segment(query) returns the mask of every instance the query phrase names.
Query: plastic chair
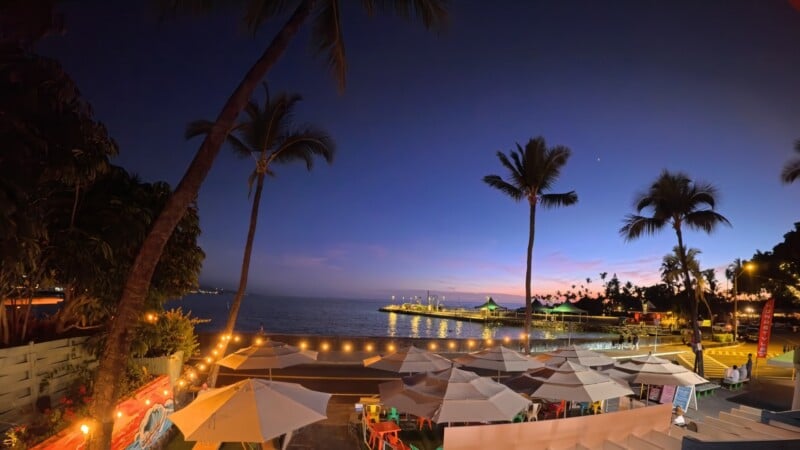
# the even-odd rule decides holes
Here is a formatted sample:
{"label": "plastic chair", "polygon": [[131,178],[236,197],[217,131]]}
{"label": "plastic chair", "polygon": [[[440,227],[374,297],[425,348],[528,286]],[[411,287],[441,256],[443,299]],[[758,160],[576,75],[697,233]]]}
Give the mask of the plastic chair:
{"label": "plastic chair", "polygon": [[554,412],[555,418],[559,418],[561,415],[565,413],[566,409],[566,400],[563,400],[559,403],[552,404],[552,411]]}
{"label": "plastic chair", "polygon": [[419,430],[422,430],[425,425],[427,425],[429,429],[433,430],[432,429],[432,420],[429,418],[419,416],[421,417],[417,417],[417,426]]}
{"label": "plastic chair", "polygon": [[529,407],[527,411],[527,421],[538,421],[538,414],[541,408],[541,403],[532,403]]}
{"label": "plastic chair", "polygon": [[410,450],[410,448],[401,441],[397,436],[393,435],[388,435],[387,438],[387,442],[396,450]]}
{"label": "plastic chair", "polygon": [[400,419],[399,413],[395,407],[391,407],[388,413],[387,414],[386,419],[389,421],[393,421],[399,425]]}
{"label": "plastic chair", "polygon": [[602,413],[603,406],[602,401],[596,401],[591,404],[591,409],[593,414],[597,414]]}
{"label": "plastic chair", "polygon": [[578,404],[581,416],[585,415],[590,409],[590,403],[588,402],[579,402]]}
{"label": "plastic chair", "polygon": [[364,412],[367,416],[370,421],[375,422],[379,422],[380,420],[381,406],[377,404],[370,405],[364,405]]}

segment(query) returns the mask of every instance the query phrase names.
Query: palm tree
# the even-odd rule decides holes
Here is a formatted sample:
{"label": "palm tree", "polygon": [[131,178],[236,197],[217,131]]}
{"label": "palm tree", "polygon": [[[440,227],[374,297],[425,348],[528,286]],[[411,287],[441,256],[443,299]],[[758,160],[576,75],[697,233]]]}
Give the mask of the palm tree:
{"label": "palm tree", "polygon": [[[707,271],[701,270],[697,256],[702,252],[694,248],[689,248],[686,252],[686,263],[692,279],[694,287],[694,298],[696,302],[704,303],[709,314],[709,318],[713,323],[713,314],[709,303],[705,295],[706,289],[711,287],[708,283]],[[679,283],[683,272],[679,255],[679,249],[677,246],[673,248],[673,252],[664,256],[663,260],[662,267],[670,267],[670,270],[664,272],[664,278],[675,284]],[[711,336],[713,340],[713,325],[711,331]],[[709,269],[712,273],[714,269]]]}
{"label": "palm tree", "polygon": [[[782,182],[787,184],[792,183],[800,176],[800,157],[789,160],[785,165],[781,173],[781,178]],[[794,146],[794,150],[800,155],[800,140],[796,140]]]}
{"label": "palm tree", "polygon": [[543,136],[529,140],[524,149],[517,143],[517,149],[510,152],[511,160],[502,152],[498,151],[497,155],[501,163],[509,172],[509,182],[496,175],[488,175],[483,178],[484,182],[504,193],[516,201],[527,200],[530,206],[525,287],[525,302],[526,306],[525,319],[525,344],[526,354],[530,354],[530,342],[529,338],[532,314],[531,297],[532,258],[535,232],[536,205],[546,208],[573,205],[579,200],[574,191],[563,193],[548,193],[560,175],[562,167],[566,164],[571,154],[571,150],[563,146],[547,148]]}
{"label": "palm tree", "polygon": [[[291,121],[295,104],[302,99],[299,95],[289,95],[284,93],[270,101],[269,91],[265,83],[266,99],[262,110],[255,102],[251,101],[245,109],[246,119],[237,124],[228,138],[229,145],[239,157],[254,157],[256,165],[247,182],[251,190],[254,180],[256,184],[250,218],[249,228],[243,258],[238,289],[231,304],[224,334],[229,336],[233,333],[241,304],[247,285],[252,248],[256,230],[260,201],[262,194],[265,176],[274,174],[271,169],[272,165],[300,161],[304,162],[308,170],[312,169],[315,156],[323,157],[328,163],[332,162],[335,146],[333,140],[325,133],[312,127],[294,127]],[[187,138],[209,133],[214,125],[212,121],[200,120],[191,123],[187,128],[186,133]],[[214,388],[219,367],[215,365],[207,383]],[[228,340],[223,340],[221,353],[224,357]]]}
{"label": "palm tree", "polygon": [[[116,315],[110,324],[108,337],[99,358],[90,411],[95,423],[86,450],[109,448],[113,422],[113,410],[117,395],[117,372],[124,366],[132,341],[130,325],[139,319],[152,276],[167,241],[188,207],[195,201],[200,188],[223,144],[252,95],[256,87],[280,58],[300,29],[313,14],[312,44],[318,52],[328,55],[328,63],[339,83],[340,91],[345,85],[346,62],[340,14],[341,9],[339,0],[303,0],[292,2],[287,1],[254,0],[247,2],[245,22],[253,32],[269,18],[295,8],[288,19],[227,100],[216,119],[211,132],[207,134],[185,174],[151,228],[137,255],[122,292]],[[444,0],[397,0],[380,2],[365,0],[360,3],[371,14],[377,10],[420,19],[427,29],[443,27],[447,15]],[[191,11],[218,4],[207,0],[164,0],[166,12],[186,7]]]}
{"label": "palm tree", "polygon": [[[634,240],[644,234],[652,235],[669,225],[675,230],[678,242],[678,256],[683,274],[683,280],[688,302],[691,306],[694,341],[700,344],[701,336],[698,321],[698,302],[691,297],[691,287],[690,274],[687,263],[686,248],[683,238],[683,226],[711,233],[718,224],[730,224],[726,218],[715,211],[717,192],[716,188],[710,184],[694,182],[685,174],[681,172],[674,173],[664,170],[647,191],[637,195],[634,204],[637,214],[630,214],[624,219],[625,224],[620,230],[620,234],[628,241]],[[704,371],[702,361],[702,347],[698,344],[695,348],[695,370],[702,376]],[[640,215],[643,210],[650,210],[653,214],[649,217]]]}

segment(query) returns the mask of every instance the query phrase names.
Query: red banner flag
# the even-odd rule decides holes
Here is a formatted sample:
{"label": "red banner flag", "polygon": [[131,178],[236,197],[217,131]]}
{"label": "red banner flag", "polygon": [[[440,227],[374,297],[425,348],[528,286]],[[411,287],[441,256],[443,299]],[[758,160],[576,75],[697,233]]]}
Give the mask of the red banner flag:
{"label": "red banner flag", "polygon": [[757,348],[757,358],[766,358],[768,346],[771,334],[772,321],[774,310],[774,299],[770,299],[765,302],[761,316]]}

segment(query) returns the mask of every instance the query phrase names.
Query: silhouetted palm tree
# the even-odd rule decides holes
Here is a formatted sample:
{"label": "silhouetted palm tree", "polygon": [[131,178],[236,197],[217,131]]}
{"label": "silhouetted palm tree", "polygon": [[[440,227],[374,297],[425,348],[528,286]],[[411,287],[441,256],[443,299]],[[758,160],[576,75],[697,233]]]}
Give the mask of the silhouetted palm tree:
{"label": "silhouetted palm tree", "polygon": [[[310,126],[296,127],[291,122],[294,106],[302,97],[284,93],[271,100],[265,84],[266,98],[262,109],[252,100],[245,109],[246,119],[237,124],[227,138],[230,146],[238,156],[248,158],[252,157],[255,161],[255,167],[248,180],[251,193],[254,180],[256,185],[253,199],[248,232],[243,258],[238,288],[230,307],[224,335],[229,335],[233,333],[243,297],[247,286],[251,255],[257,224],[260,203],[266,174],[272,175],[272,165],[300,161],[304,162],[308,170],[312,169],[315,157],[323,157],[329,164],[332,160],[335,150],[335,143],[326,133]],[[189,138],[209,133],[215,124],[211,121],[199,120],[188,125],[185,136]],[[212,388],[215,384],[218,366],[215,366],[208,383]],[[223,339],[221,355],[224,356],[228,341]]]}
{"label": "silhouetted palm tree", "polygon": [[[781,174],[781,180],[785,183],[793,183],[800,175],[800,156],[790,160],[785,164]],[[800,140],[795,141],[794,150],[800,155]]]}
{"label": "silhouetted palm tree", "polygon": [[525,321],[525,353],[530,354],[530,342],[529,338],[532,312],[531,298],[532,257],[535,233],[535,223],[537,204],[545,208],[572,205],[579,201],[575,191],[555,194],[549,192],[559,177],[562,169],[569,159],[571,152],[567,147],[561,146],[547,148],[543,136],[529,140],[524,149],[517,143],[517,150],[510,152],[511,160],[502,152],[496,152],[500,162],[509,172],[509,182],[496,175],[488,175],[483,178],[484,182],[504,193],[516,201],[527,200],[530,207],[525,288],[525,302],[526,306]]}
{"label": "silhouetted palm tree", "polygon": [[[702,252],[694,248],[689,248],[686,252],[686,263],[692,279],[695,301],[704,303],[713,325],[713,314],[710,305],[705,295],[705,291],[709,286],[705,271],[701,270],[697,256]],[[670,254],[665,255],[663,259],[662,268],[669,267],[673,269],[664,273],[664,278],[669,280],[674,284],[680,281],[683,271],[680,260],[679,253],[679,248],[676,246]],[[713,326],[711,328],[711,336],[713,340]],[[714,269],[711,269],[712,274]]]}
{"label": "silhouetted palm tree", "polygon": [[[346,65],[341,17],[341,6],[339,0],[311,0],[289,1],[251,0],[245,3],[245,23],[253,33],[269,18],[291,11],[291,15],[230,96],[217,117],[212,131],[206,136],[182,179],[155,222],[137,255],[125,285],[104,347],[100,355],[89,413],[96,422],[87,444],[87,450],[109,448],[113,422],[113,410],[117,396],[117,375],[120,368],[124,367],[132,339],[128,328],[140,318],[151,278],[168,239],[189,206],[196,200],[199,190],[223,144],[252,95],[256,87],[281,57],[302,26],[313,16],[311,44],[318,52],[328,56],[327,61],[339,83],[340,90],[344,88]],[[443,27],[447,15],[443,0],[401,0],[385,1],[365,0],[360,3],[370,15],[378,10],[406,17],[416,16],[427,28]],[[182,10],[197,11],[230,3],[204,0],[162,0],[165,11],[174,12]]]}
{"label": "silhouetted palm tree", "polygon": [[[670,225],[675,231],[678,241],[678,255],[682,268],[684,285],[692,313],[692,322],[695,342],[700,343],[701,338],[698,320],[698,302],[690,296],[691,284],[686,255],[686,249],[683,238],[683,226],[711,233],[718,224],[730,224],[726,218],[715,211],[717,192],[716,188],[709,184],[694,182],[686,175],[680,172],[674,173],[665,170],[646,192],[638,194],[634,204],[637,214],[630,214],[624,219],[625,224],[620,230],[620,234],[628,241],[636,239],[644,234],[655,234]],[[702,347],[698,345],[695,349],[695,369],[699,375],[703,376]],[[650,217],[640,215],[644,209],[652,212]]]}

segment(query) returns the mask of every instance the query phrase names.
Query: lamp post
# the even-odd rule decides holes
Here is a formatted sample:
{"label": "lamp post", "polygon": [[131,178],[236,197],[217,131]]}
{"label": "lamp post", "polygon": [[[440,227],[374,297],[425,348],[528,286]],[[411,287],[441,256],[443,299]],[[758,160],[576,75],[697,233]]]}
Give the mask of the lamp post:
{"label": "lamp post", "polygon": [[743,273],[748,272],[753,268],[753,263],[746,263],[737,274],[736,272],[733,279],[734,295],[733,323],[733,334],[734,342],[738,342],[738,322],[737,318],[738,310],[738,279]]}

